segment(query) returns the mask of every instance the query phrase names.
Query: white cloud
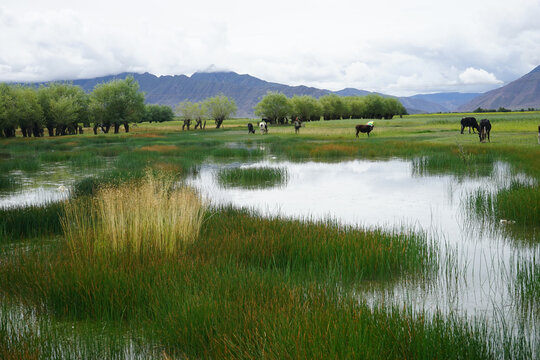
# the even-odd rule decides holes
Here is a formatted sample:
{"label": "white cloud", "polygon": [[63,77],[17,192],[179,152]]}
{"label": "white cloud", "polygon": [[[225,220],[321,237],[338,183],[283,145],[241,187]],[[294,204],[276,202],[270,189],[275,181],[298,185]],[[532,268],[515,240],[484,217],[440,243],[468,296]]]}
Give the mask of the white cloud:
{"label": "white cloud", "polygon": [[462,72],[459,76],[460,81],[464,84],[484,85],[488,84],[493,85],[502,84],[503,82],[497,79],[495,75],[486,71],[482,69],[477,69],[472,67],[468,67],[464,72]]}
{"label": "white cloud", "polygon": [[361,2],[351,0],[315,1],[275,0],[269,4],[243,0],[218,1],[214,0],[185,1],[157,0],[150,3],[140,0],[125,1],[95,0],[91,2],[75,2],[71,0],[51,0],[44,2],[25,0],[3,0],[0,6],[0,81],[27,81],[82,78],[135,70],[159,74],[188,74],[211,67],[250,74],[266,80],[293,85],[301,84],[335,90],[351,87],[400,95],[436,91],[485,91],[523,75],[540,63],[540,53],[536,50],[540,36],[540,8],[535,0],[516,0],[511,4],[503,0],[457,0],[449,4],[429,0]]}

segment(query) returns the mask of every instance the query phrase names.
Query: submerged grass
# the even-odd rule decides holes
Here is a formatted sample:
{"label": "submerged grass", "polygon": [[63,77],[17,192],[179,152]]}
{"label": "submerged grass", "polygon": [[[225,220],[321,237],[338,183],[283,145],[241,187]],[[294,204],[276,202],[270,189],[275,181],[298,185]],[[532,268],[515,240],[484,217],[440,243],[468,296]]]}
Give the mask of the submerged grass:
{"label": "submerged grass", "polygon": [[285,185],[288,180],[288,173],[286,168],[280,167],[251,167],[245,168],[225,168],[218,170],[217,179],[220,185],[224,187],[235,187],[251,189],[262,188],[266,188]]}
{"label": "submerged grass", "polygon": [[540,309],[540,265],[538,257],[534,256],[530,259],[522,260],[517,263],[516,278],[513,285],[515,294],[523,310],[530,309],[537,313]]}

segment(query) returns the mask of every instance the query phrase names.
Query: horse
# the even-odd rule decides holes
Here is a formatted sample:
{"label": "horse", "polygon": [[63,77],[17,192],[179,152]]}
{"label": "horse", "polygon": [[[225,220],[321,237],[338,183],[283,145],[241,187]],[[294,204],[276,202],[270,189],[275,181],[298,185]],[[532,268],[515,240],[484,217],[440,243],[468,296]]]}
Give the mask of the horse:
{"label": "horse", "polygon": [[473,134],[474,132],[475,134],[474,129],[477,129],[479,133],[480,130],[476,118],[472,117],[465,117],[461,119],[461,133],[462,135],[465,127],[469,127],[469,135],[471,132],[471,126],[473,129]]}
{"label": "horse", "polygon": [[374,126],[372,125],[356,125],[355,130],[356,128],[356,137],[360,137],[357,135],[361,132],[362,133],[367,133],[369,138],[369,135],[372,130],[373,130]]}
{"label": "horse", "polygon": [[487,119],[482,119],[480,122],[479,130],[479,134],[480,142],[485,142],[486,138],[486,134],[489,142],[490,142],[490,136],[491,124],[489,120]]}
{"label": "horse", "polygon": [[261,134],[267,134],[268,132],[267,123],[265,121],[261,121],[259,124],[259,129],[260,127]]}
{"label": "horse", "polygon": [[298,134],[300,129],[302,125],[300,119],[299,121],[297,117],[296,119],[293,124],[294,124],[295,132],[295,134]]}
{"label": "horse", "polygon": [[252,123],[248,123],[247,125],[248,129],[248,134],[252,134],[251,133],[255,134],[255,130]]}

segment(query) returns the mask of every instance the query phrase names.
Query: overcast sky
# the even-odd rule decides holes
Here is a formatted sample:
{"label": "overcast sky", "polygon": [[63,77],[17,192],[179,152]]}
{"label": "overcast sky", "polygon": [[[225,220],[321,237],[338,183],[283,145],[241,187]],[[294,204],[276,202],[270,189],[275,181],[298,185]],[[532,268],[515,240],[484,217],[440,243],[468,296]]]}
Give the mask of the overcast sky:
{"label": "overcast sky", "polygon": [[350,87],[401,96],[446,91],[483,92],[517,79],[540,64],[540,4],[538,0],[408,0],[332,0],[318,1],[276,0],[260,2],[255,0],[135,1],[94,0],[90,1],[66,0],[31,1],[21,0],[1,0],[0,5],[0,81],[37,81],[87,78],[129,71],[148,72],[158,75],[191,74],[197,71],[232,71],[290,85],[305,85],[334,90]]}

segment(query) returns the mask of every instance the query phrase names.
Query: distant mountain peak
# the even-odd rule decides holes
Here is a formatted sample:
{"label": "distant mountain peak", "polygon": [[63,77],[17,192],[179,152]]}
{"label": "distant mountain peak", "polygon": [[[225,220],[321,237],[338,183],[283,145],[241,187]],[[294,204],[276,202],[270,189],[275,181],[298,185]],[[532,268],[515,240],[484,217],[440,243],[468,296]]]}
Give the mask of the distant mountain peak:
{"label": "distant mountain peak", "polygon": [[501,107],[514,110],[533,108],[540,108],[540,66],[538,66],[530,72],[518,79],[506,85],[491,91],[485,93],[473,99],[459,108],[462,111],[471,111],[478,108],[489,109],[497,109]]}

